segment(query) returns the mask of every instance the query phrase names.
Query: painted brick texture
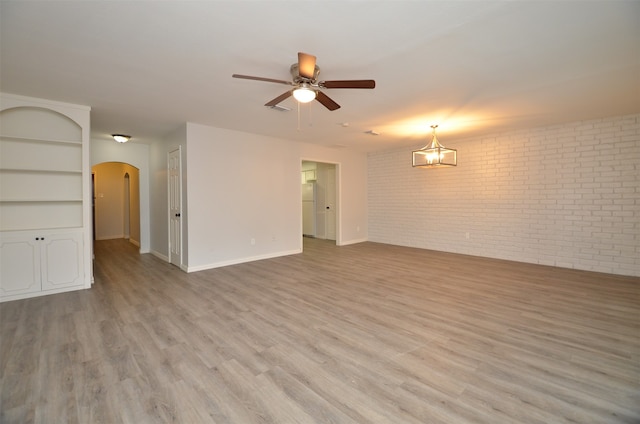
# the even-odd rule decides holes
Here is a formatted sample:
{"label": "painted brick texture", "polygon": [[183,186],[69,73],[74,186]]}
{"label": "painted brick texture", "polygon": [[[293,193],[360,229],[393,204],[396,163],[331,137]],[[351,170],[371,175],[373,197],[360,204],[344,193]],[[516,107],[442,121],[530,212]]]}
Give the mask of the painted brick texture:
{"label": "painted brick texture", "polygon": [[458,166],[453,168],[423,169],[411,167],[411,149],[371,153],[368,157],[368,237],[369,241],[585,270],[640,277],[640,114],[579,122],[473,139],[448,140],[445,133],[438,137],[445,146],[458,149]]}

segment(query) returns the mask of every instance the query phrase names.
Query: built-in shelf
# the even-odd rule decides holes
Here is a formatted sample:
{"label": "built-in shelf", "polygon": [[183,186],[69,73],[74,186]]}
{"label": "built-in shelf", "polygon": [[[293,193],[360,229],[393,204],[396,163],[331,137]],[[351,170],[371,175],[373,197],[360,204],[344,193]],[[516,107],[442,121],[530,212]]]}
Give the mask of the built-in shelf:
{"label": "built-in shelf", "polygon": [[1,198],[0,203],[80,203],[83,201],[81,198],[73,199],[44,199],[40,198],[36,199],[9,199]]}
{"label": "built-in shelf", "polygon": [[10,95],[0,94],[0,169],[0,257],[2,264],[0,271],[0,301],[12,300],[90,287],[92,279],[91,254],[91,202],[89,156],[88,151],[90,120],[88,107]]}
{"label": "built-in shelf", "polygon": [[0,135],[0,140],[15,141],[26,143],[32,143],[55,144],[68,144],[77,145],[78,147],[82,147],[82,141],[67,140],[53,139],[43,139],[24,137],[4,135]]}
{"label": "built-in shelf", "polygon": [[82,170],[78,170],[74,169],[72,170],[50,169],[41,169],[9,168],[1,168],[0,173],[11,173],[40,174],[38,173],[47,174],[77,174],[82,175]]}
{"label": "built-in shelf", "polygon": [[51,226],[44,230],[37,226],[33,227],[26,227],[20,230],[12,231],[8,231],[4,234],[10,234],[14,235],[19,234],[27,234],[27,235],[31,233],[36,232],[40,234],[45,234],[54,233],[61,230],[66,231],[75,231],[82,230],[82,226],[62,225],[57,226]]}

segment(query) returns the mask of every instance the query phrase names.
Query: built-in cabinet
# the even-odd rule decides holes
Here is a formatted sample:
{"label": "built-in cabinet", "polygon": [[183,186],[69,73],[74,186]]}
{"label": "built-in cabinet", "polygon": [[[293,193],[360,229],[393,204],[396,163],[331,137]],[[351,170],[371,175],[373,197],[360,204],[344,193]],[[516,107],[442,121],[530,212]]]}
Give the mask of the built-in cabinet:
{"label": "built-in cabinet", "polygon": [[4,232],[0,240],[1,280],[0,285],[3,297],[13,297],[35,293],[45,294],[50,291],[69,288],[82,287],[84,282],[83,249],[82,230],[64,232],[55,230],[44,231]]}
{"label": "built-in cabinet", "polygon": [[92,279],[91,264],[91,195],[89,161],[89,107],[5,94],[0,94],[0,264],[0,300],[11,300],[90,287]]}

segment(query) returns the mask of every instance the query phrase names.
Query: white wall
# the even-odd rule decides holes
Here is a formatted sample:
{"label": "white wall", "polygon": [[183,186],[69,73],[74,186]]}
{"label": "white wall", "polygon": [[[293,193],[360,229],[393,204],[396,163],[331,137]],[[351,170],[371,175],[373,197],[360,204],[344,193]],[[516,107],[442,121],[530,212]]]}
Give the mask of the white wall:
{"label": "white wall", "polygon": [[563,267],[627,275],[640,276],[640,115],[587,121],[460,141],[447,139],[446,134],[439,134],[439,140],[447,147],[458,149],[458,166],[454,168],[422,169],[411,167],[411,148],[370,154],[368,160],[369,190],[369,237],[371,241]]}
{"label": "white wall", "polygon": [[92,139],[90,143],[91,166],[104,162],[119,162],[128,163],[139,169],[140,197],[140,253],[146,253],[150,252],[151,241],[150,226],[149,161],[149,146],[145,144],[141,144],[133,142],[125,143],[118,143],[113,140]]}
{"label": "white wall", "polygon": [[[307,159],[341,164],[341,214],[345,224],[341,230],[343,245],[366,238],[366,156],[339,149],[328,149],[285,140],[187,123],[187,201],[185,209],[188,217],[188,270],[192,271],[230,264],[300,252],[302,247],[300,188],[301,159]],[[360,233],[354,230],[360,226]]]}
{"label": "white wall", "polygon": [[189,271],[274,256],[296,253],[299,247],[298,230],[300,226],[299,199],[300,188],[298,155],[290,142],[254,135],[193,124],[187,124],[187,185],[188,189],[186,212],[188,216],[188,267]]}

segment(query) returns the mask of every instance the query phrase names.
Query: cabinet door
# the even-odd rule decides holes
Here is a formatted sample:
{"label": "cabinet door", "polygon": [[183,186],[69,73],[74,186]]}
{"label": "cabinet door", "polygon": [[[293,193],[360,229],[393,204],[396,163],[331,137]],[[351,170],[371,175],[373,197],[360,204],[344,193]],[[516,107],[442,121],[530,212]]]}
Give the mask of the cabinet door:
{"label": "cabinet door", "polygon": [[42,290],[50,290],[73,286],[83,286],[83,241],[81,232],[66,233],[47,235],[40,241],[42,260],[41,259]]}
{"label": "cabinet door", "polygon": [[37,292],[41,291],[41,271],[40,242],[33,237],[21,235],[22,236],[2,235],[0,239],[0,297],[5,297]]}

